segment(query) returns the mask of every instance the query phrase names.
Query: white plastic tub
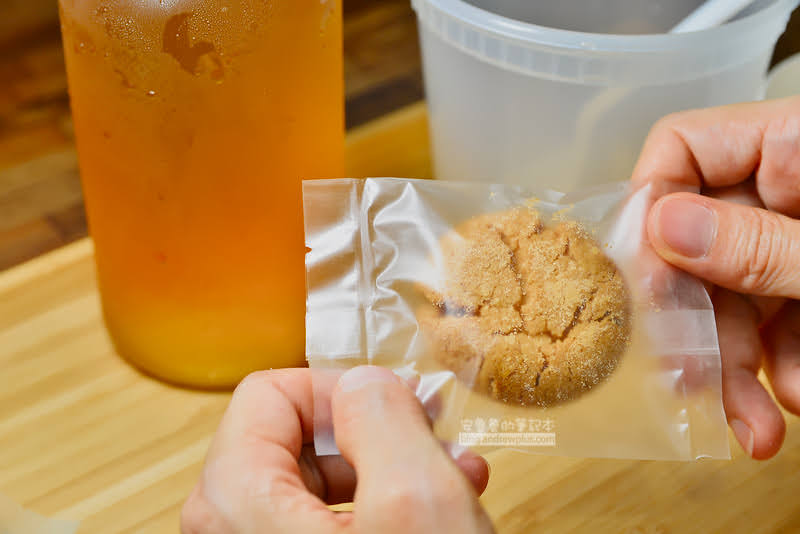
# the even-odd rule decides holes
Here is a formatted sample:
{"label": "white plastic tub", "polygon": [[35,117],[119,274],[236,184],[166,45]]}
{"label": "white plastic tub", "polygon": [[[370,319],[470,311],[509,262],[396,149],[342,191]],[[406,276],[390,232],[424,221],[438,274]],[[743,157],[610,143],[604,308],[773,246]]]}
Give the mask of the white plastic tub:
{"label": "white plastic tub", "polygon": [[526,184],[532,181],[562,190],[628,178],[649,128],[660,117],[674,111],[759,99],[764,95],[766,73],[773,48],[798,0],[759,0],[732,22],[708,31],[673,35],[664,33],[702,2],[696,0],[439,0],[411,0],[419,19],[436,173],[439,179],[485,181]]}

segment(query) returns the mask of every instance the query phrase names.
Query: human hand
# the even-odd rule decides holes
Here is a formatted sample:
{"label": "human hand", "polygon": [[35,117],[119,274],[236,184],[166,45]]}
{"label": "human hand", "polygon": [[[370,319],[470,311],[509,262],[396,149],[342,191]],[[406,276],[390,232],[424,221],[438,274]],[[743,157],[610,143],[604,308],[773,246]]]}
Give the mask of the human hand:
{"label": "human hand", "polygon": [[[181,526],[183,534],[285,533],[289,534],[368,533],[403,534],[432,532],[493,533],[491,523],[477,498],[488,482],[488,467],[484,459],[467,451],[455,463],[432,434],[428,418],[410,388],[388,370],[375,367],[361,367],[345,372],[330,395],[337,444],[343,457],[315,457],[313,446],[313,401],[310,369],[257,372],[244,380],[236,390],[206,458],[202,478],[183,507]],[[353,513],[335,513],[325,505],[354,501]]]}
{"label": "human hand", "polygon": [[673,265],[711,283],[722,357],[723,399],[729,423],[739,443],[755,459],[771,458],[781,448],[786,427],[782,414],[756,376],[763,365],[777,400],[791,413],[800,414],[800,232],[800,146],[800,97],[679,113],[664,118],[652,128],[632,177],[637,186],[649,183],[664,194],[649,211],[648,236],[658,255]]}

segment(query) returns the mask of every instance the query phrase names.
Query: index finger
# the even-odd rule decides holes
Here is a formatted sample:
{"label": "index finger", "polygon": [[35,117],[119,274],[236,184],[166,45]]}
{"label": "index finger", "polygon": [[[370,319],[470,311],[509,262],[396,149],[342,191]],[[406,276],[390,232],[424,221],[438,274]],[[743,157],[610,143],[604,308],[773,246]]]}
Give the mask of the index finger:
{"label": "index finger", "polygon": [[661,119],[651,130],[633,173],[633,181],[640,184],[655,183],[666,192],[684,191],[697,192],[704,187],[716,188],[734,185],[755,176],[759,194],[767,207],[791,216],[800,214],[800,110],[800,97],[786,99],[742,104],[677,113]]}

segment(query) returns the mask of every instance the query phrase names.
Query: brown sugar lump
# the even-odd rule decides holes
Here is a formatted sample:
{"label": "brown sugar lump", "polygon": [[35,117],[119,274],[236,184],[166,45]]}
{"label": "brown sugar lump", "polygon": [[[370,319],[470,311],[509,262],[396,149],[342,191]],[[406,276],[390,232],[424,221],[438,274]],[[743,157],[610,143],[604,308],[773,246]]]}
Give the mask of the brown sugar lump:
{"label": "brown sugar lump", "polygon": [[615,265],[603,252],[600,245],[576,222],[560,220],[546,225],[536,210],[520,207],[503,212],[478,216],[463,223],[441,240],[444,274],[439,290],[423,289],[427,302],[418,312],[419,323],[439,361],[480,392],[500,401],[521,405],[547,407],[577,398],[602,382],[614,371],[628,344],[631,325],[629,294],[621,275]]}

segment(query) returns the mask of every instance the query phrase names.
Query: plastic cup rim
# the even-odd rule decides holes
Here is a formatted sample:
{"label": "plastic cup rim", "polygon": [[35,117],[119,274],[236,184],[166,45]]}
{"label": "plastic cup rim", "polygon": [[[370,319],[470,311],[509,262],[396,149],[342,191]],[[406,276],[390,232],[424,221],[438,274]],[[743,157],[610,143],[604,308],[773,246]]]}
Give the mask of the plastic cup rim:
{"label": "plastic cup rim", "polygon": [[455,21],[479,31],[524,44],[600,52],[634,53],[639,52],[672,51],[702,47],[727,48],[734,42],[749,41],[750,35],[761,31],[765,27],[780,25],[784,27],[790,13],[799,4],[800,0],[775,0],[768,6],[744,18],[706,30],[674,34],[607,34],[575,31],[542,26],[509,18],[472,5],[462,0],[412,0],[412,4],[421,18],[425,9],[433,8]]}

